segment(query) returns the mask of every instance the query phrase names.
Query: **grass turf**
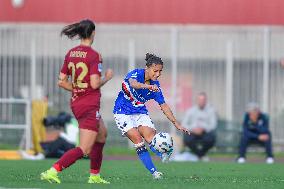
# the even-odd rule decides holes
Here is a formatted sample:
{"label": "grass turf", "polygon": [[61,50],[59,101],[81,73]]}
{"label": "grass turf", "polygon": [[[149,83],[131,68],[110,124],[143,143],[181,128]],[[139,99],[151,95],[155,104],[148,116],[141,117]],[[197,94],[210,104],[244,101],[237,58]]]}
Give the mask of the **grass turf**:
{"label": "grass turf", "polygon": [[87,184],[89,160],[81,160],[71,167],[60,174],[61,184],[50,184],[39,180],[39,174],[43,171],[50,167],[55,160],[31,161],[16,161],[0,160],[0,188],[46,188],[75,189],[102,188],[129,189],[127,188],[143,189],[147,188],[152,189],[180,189],[184,188],[195,189],[199,188],[222,189],[235,189],[239,188],[244,189],[265,189],[270,188],[277,189],[284,188],[284,164],[278,164],[269,165],[263,164],[246,164],[240,165],[233,163],[187,163],[189,162],[163,164],[156,161],[155,163],[159,170],[163,172],[166,177],[162,180],[156,181],[152,179],[152,176],[147,172],[139,161],[104,161],[101,175],[112,184],[108,185],[97,185]]}

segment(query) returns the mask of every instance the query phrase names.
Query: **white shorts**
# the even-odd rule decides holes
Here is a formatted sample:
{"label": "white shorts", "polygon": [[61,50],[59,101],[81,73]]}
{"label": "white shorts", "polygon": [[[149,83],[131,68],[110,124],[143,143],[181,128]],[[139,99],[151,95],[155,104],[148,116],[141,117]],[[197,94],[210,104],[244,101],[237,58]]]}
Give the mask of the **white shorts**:
{"label": "white shorts", "polygon": [[138,128],[140,126],[146,126],[156,130],[154,125],[149,115],[145,114],[136,114],[132,115],[118,114],[114,114],[115,121],[118,128],[121,132],[124,137],[126,132],[127,133],[130,129],[134,128]]}

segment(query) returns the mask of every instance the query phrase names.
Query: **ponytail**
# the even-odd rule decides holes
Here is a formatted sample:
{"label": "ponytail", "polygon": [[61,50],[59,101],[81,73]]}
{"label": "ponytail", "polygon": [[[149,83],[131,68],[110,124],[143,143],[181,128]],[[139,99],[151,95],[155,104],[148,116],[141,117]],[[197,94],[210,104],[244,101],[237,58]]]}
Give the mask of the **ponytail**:
{"label": "ponytail", "polygon": [[95,24],[90,20],[82,20],[82,21],[72,24],[68,25],[63,28],[61,32],[61,36],[64,35],[65,35],[69,38],[72,39],[77,36],[81,39],[91,38],[92,33],[95,29]]}

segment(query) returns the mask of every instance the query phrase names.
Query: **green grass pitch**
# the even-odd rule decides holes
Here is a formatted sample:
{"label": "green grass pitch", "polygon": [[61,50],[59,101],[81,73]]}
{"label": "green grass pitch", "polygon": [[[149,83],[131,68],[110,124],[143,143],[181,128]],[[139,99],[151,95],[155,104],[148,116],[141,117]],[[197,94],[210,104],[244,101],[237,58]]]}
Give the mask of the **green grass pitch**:
{"label": "green grass pitch", "polygon": [[89,160],[81,160],[71,167],[60,174],[61,184],[51,184],[44,182],[39,179],[39,174],[43,171],[50,167],[55,160],[29,161],[16,161],[0,160],[0,188],[35,188],[86,189],[90,188],[137,189],[183,189],[181,188],[196,189],[202,188],[211,189],[271,189],[284,189],[284,164],[277,164],[270,165],[253,163],[240,165],[233,163],[187,163],[189,162],[163,164],[157,161],[155,163],[159,170],[163,172],[165,176],[163,180],[153,180],[151,175],[147,172],[139,161],[103,161],[102,176],[112,183],[109,185],[101,185],[87,184]]}

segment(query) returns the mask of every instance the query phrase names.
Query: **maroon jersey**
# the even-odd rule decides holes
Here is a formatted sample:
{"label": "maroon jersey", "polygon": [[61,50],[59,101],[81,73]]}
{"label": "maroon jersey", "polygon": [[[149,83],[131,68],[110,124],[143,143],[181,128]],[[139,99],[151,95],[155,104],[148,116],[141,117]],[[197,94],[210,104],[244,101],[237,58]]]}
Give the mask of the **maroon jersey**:
{"label": "maroon jersey", "polygon": [[100,54],[91,48],[92,47],[86,46],[81,45],[71,49],[66,55],[63,66],[62,67],[61,72],[67,75],[71,76],[72,83],[73,89],[72,93],[71,104],[89,105],[93,106],[94,105],[100,107],[100,100],[101,94],[100,89],[92,89],[90,82],[90,76],[93,74],[97,74],[101,77],[102,65],[102,60]]}

